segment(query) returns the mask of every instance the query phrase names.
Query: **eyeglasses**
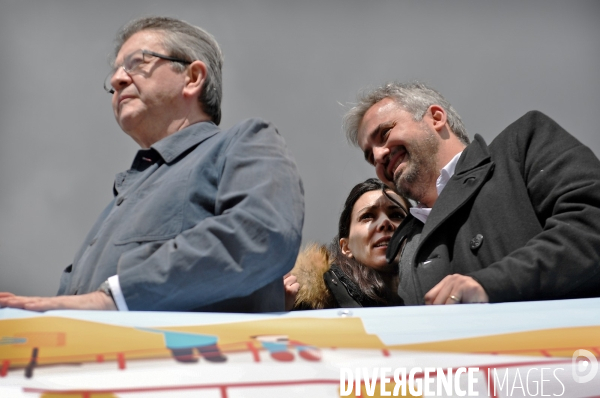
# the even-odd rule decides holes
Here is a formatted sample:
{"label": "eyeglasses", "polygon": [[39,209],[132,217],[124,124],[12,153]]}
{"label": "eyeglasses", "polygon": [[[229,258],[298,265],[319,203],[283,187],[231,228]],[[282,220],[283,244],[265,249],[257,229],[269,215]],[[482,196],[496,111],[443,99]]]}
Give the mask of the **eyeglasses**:
{"label": "eyeglasses", "polygon": [[[130,75],[139,71],[142,66],[150,62],[150,57],[154,57],[174,62],[185,64],[191,64],[191,62],[183,59],[171,57],[147,50],[137,50],[126,57],[121,66],[126,73]],[[104,90],[110,94],[114,94],[114,90],[111,84],[111,81],[119,66],[115,66],[111,72],[106,77],[104,83]]]}

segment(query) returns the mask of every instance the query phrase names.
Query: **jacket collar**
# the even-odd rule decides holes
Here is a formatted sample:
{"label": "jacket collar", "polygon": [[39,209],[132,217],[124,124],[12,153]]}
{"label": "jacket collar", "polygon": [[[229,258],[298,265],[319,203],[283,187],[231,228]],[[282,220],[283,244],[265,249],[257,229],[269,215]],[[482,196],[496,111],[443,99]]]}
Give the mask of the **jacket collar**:
{"label": "jacket collar", "polygon": [[439,196],[434,205],[422,232],[421,241],[424,241],[428,235],[436,229],[439,225],[467,202],[481,187],[489,177],[494,168],[494,164],[491,160],[487,145],[484,140],[480,135],[475,135],[473,142],[464,150],[455,169],[455,173]]}
{"label": "jacket collar", "polygon": [[155,164],[168,164],[172,162],[183,154],[191,150],[200,143],[205,140],[218,133],[220,130],[213,122],[200,122],[187,127],[173,134],[168,136],[157,142],[147,149],[140,149],[136,154],[129,171],[117,173],[113,187],[113,194],[117,196],[128,174],[131,170],[141,172]]}
{"label": "jacket collar", "polygon": [[160,140],[151,146],[162,158],[167,165],[173,161],[185,152],[199,144],[201,142],[218,133],[220,130],[213,122],[199,122],[185,128]]}
{"label": "jacket collar", "polygon": [[473,141],[463,152],[459,160],[455,171],[455,175],[467,172],[476,168],[485,163],[490,162],[490,156],[488,147],[483,138],[478,134],[476,134]]}
{"label": "jacket collar", "polygon": [[395,260],[398,255],[405,240],[408,236],[415,228],[415,224],[419,221],[409,212],[406,217],[394,232],[394,233],[388,245],[388,249],[386,251],[386,261],[390,264]]}
{"label": "jacket collar", "polygon": [[[487,145],[482,137],[477,134],[472,142],[463,151],[456,166],[455,172],[438,198],[422,230],[420,244],[445,220],[467,202],[481,187],[494,169],[494,164],[491,160]],[[416,222],[414,217],[410,213],[394,233],[386,253],[386,258],[389,264],[396,258],[404,240],[413,229]]]}

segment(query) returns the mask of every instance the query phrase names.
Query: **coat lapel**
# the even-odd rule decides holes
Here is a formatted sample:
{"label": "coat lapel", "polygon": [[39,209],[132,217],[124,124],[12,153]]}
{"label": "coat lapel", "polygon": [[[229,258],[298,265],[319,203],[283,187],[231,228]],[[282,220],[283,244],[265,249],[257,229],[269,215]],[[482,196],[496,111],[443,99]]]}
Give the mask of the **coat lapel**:
{"label": "coat lapel", "polygon": [[494,164],[491,160],[486,143],[480,135],[475,135],[474,141],[463,151],[456,168],[455,173],[446,186],[438,198],[423,228],[421,238],[421,244],[425,241],[430,234],[450,216],[462,206],[474,195],[488,179],[494,168]]}
{"label": "coat lapel", "polygon": [[414,223],[418,222],[411,213],[409,213],[393,234],[386,251],[386,260],[388,264],[392,264],[395,260],[405,240],[408,235],[414,228]]}

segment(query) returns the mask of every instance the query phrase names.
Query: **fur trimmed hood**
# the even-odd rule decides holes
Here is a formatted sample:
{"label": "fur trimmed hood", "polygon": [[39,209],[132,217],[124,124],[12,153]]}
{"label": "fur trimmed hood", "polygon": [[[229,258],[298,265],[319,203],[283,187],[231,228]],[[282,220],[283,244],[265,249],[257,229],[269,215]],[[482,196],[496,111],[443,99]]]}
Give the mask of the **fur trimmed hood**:
{"label": "fur trimmed hood", "polygon": [[314,243],[305,247],[299,254],[291,274],[297,277],[300,288],[295,300],[294,309],[298,310],[315,309],[332,308],[337,307],[336,301],[324,281],[323,275],[331,266],[329,253],[326,246]]}

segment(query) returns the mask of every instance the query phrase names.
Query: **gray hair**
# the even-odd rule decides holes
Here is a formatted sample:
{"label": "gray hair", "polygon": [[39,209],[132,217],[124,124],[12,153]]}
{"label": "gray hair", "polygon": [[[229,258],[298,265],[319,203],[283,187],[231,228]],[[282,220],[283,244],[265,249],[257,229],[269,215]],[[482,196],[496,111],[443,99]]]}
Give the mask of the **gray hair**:
{"label": "gray hair", "polygon": [[414,120],[418,121],[422,120],[428,108],[432,105],[436,104],[442,107],[447,113],[447,121],[453,132],[463,144],[468,145],[470,141],[465,128],[459,115],[451,105],[439,92],[423,83],[417,82],[408,83],[394,82],[389,82],[384,85],[371,90],[366,90],[357,94],[357,104],[352,107],[346,114],[343,119],[343,125],[348,141],[358,147],[358,128],[366,112],[374,105],[378,102],[386,98],[390,98],[396,101],[403,109],[412,114]]}
{"label": "gray hair", "polygon": [[[219,125],[221,118],[222,84],[222,71],[223,57],[218,44],[212,35],[200,28],[178,19],[166,17],[152,17],[144,17],[130,21],[117,33],[114,54],[115,59],[123,44],[133,35],[144,30],[153,30],[162,34],[162,43],[169,56],[190,61],[199,60],[205,63],[207,68],[207,75],[199,99],[203,111],[209,115],[214,123]],[[186,68],[181,64],[173,62],[172,66],[174,70],[181,72]]]}

